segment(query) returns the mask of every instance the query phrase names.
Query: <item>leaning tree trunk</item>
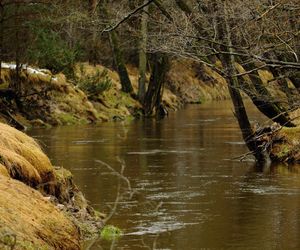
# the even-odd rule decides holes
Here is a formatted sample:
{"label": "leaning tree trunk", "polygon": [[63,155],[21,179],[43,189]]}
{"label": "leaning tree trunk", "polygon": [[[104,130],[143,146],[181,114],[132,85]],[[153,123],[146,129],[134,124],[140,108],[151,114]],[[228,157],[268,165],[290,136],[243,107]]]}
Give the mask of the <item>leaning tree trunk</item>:
{"label": "leaning tree trunk", "polygon": [[[294,100],[293,94],[292,93],[288,86],[288,82],[286,76],[285,77],[286,72],[280,68],[278,67],[271,67],[273,66],[269,67],[270,72],[272,73],[278,84],[282,92],[283,92],[286,94],[288,102],[290,106],[293,106]],[[278,60],[280,60],[280,58],[278,58],[276,51],[271,51],[267,53],[265,55],[271,59]]]}
{"label": "leaning tree trunk", "polygon": [[255,135],[251,127],[250,123],[241,94],[239,90],[240,88],[238,80],[234,75],[236,75],[235,64],[236,63],[233,49],[232,45],[230,24],[229,24],[227,6],[227,1],[223,0],[220,9],[221,10],[218,18],[217,29],[219,41],[223,41],[223,43],[219,46],[219,50],[225,52],[220,57],[223,66],[226,70],[227,76],[227,82],[231,98],[234,106],[235,114],[239,124],[242,134],[244,140],[248,148],[253,154],[259,163],[264,164],[271,162],[268,153],[261,147],[260,143],[256,140]]}
{"label": "leaning tree trunk", "polygon": [[[273,121],[278,123],[283,126],[289,127],[293,127],[295,126],[291,121],[288,115],[286,107],[284,107],[272,97],[270,93],[264,85],[257,71],[253,71],[248,75],[254,87],[253,90],[249,84],[245,83],[242,88],[246,94],[250,97],[253,103],[257,108],[261,112]],[[246,71],[252,71],[255,67],[254,63],[248,63],[243,65]]]}
{"label": "leaning tree trunk", "polygon": [[163,109],[161,101],[162,100],[163,88],[166,73],[168,69],[168,58],[164,55],[158,54],[158,53],[153,56],[153,60],[152,73],[150,79],[149,85],[145,96],[144,103],[144,110],[145,116],[149,116],[153,115],[153,110],[157,115],[158,113],[162,109]]}
{"label": "leaning tree trunk", "polygon": [[113,52],[114,59],[118,74],[120,79],[121,85],[122,86],[121,90],[126,93],[133,93],[133,89],[127,70],[124,60],[122,50],[120,49],[118,40],[117,35],[115,31],[111,31],[109,35],[112,48]]}

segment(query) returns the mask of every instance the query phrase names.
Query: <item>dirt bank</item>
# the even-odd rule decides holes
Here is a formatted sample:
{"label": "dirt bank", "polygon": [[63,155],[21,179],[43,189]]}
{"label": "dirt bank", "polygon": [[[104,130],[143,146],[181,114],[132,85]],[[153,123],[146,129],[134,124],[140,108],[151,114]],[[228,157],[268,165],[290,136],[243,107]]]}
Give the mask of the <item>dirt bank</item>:
{"label": "dirt bank", "polygon": [[23,133],[7,125],[0,123],[0,202],[1,206],[0,213],[0,249],[44,249],[80,249],[80,244],[81,240],[87,237],[91,237],[98,232],[102,225],[100,216],[90,207],[82,194],[74,184],[71,173],[65,169],[52,166],[48,157],[44,154],[39,146],[34,140]]}

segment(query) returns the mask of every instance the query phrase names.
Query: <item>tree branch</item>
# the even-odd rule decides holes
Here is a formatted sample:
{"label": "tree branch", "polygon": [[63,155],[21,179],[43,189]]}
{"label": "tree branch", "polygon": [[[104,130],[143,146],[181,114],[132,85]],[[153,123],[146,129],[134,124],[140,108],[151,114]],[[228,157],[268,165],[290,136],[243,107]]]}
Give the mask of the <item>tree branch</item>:
{"label": "tree branch", "polygon": [[149,5],[156,0],[149,0],[149,1],[143,4],[135,9],[131,12],[129,13],[119,21],[113,25],[108,27],[104,29],[101,33],[108,32],[110,32],[114,30],[119,27],[122,23],[129,19],[130,17],[134,15],[140,11],[145,7]]}

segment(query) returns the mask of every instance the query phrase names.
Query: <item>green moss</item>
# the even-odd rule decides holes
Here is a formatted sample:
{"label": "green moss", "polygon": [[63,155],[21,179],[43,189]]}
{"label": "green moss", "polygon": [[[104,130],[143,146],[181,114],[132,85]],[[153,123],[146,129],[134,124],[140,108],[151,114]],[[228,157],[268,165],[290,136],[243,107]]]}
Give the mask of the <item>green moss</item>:
{"label": "green moss", "polygon": [[112,225],[107,225],[101,230],[101,234],[100,235],[102,239],[109,241],[111,241],[119,239],[122,235],[123,234],[122,230]]}
{"label": "green moss", "polygon": [[67,113],[61,113],[56,115],[58,116],[56,117],[59,122],[63,125],[70,125],[75,124],[79,121],[78,120],[73,114]]}
{"label": "green moss", "polygon": [[[4,250],[6,246],[7,250],[8,249],[10,248],[13,249],[13,248],[16,244],[16,235],[14,233],[7,231],[3,231],[2,233],[1,231],[0,240],[0,248],[2,244],[4,247],[5,245]],[[1,249],[3,249],[2,247]]]}
{"label": "green moss", "polygon": [[73,177],[72,173],[68,170],[64,168],[60,167],[62,168],[55,169],[55,176],[57,180],[57,181],[64,182],[67,180],[72,179]]}
{"label": "green moss", "polygon": [[[4,83],[0,84],[0,89],[8,89],[9,85],[9,83],[8,82],[4,82]],[[1,79],[0,78],[0,83],[1,83]]]}
{"label": "green moss", "polygon": [[45,246],[38,246],[38,247],[32,243],[27,241],[18,241],[17,244],[17,248],[19,248],[25,250],[49,250],[49,247]]}
{"label": "green moss", "polygon": [[280,158],[287,157],[289,154],[291,150],[289,146],[287,145],[282,145],[279,152],[277,154],[278,158]]}

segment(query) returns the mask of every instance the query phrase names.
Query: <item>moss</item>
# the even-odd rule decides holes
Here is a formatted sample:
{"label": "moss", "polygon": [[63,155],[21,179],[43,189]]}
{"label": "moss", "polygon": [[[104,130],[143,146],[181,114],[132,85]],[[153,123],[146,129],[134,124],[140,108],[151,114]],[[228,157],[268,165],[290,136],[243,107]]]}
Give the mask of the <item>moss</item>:
{"label": "moss", "polygon": [[277,154],[278,158],[282,158],[286,157],[290,154],[291,148],[290,146],[286,145],[282,145],[280,148],[279,152]]}
{"label": "moss", "polygon": [[77,120],[73,115],[74,114],[66,113],[61,113],[56,115],[58,116],[56,117],[59,122],[63,125],[69,125],[76,124]]}
{"label": "moss", "polygon": [[17,241],[17,248],[19,247],[23,250],[49,250],[50,248],[46,246],[39,246],[37,249],[37,246],[33,245],[33,243],[29,241]]}
{"label": "moss", "polygon": [[122,235],[123,234],[122,230],[112,225],[107,225],[101,230],[101,234],[100,235],[102,239],[109,241],[111,241],[119,239]]}
{"label": "moss", "polygon": [[274,136],[273,141],[274,141],[273,146],[271,152],[271,158],[278,162],[291,162],[293,163],[300,162],[300,126],[293,128],[283,128]]}
{"label": "moss", "polygon": [[16,244],[16,236],[13,232],[6,228],[1,228],[0,233],[0,246],[5,246],[6,249],[13,249]]}

